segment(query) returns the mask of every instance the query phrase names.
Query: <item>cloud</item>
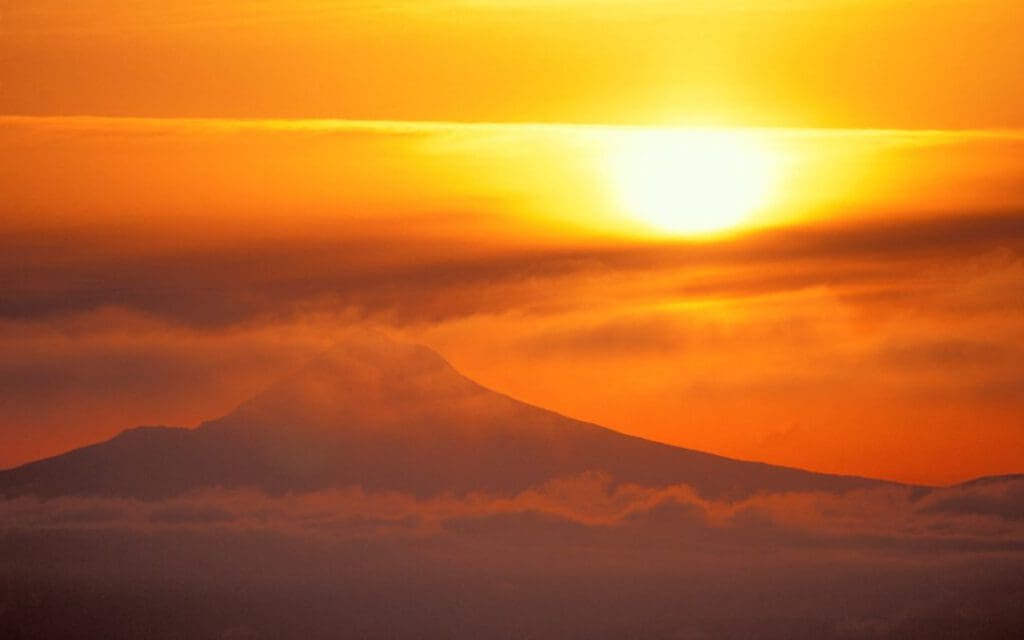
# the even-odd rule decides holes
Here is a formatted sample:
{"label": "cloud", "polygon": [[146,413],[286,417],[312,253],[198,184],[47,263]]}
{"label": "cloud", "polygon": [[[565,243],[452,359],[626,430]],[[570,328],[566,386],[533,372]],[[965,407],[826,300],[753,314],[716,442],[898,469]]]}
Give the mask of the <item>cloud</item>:
{"label": "cloud", "polygon": [[1008,478],[936,490],[893,488],[856,491],[847,494],[801,493],[764,494],[737,501],[719,501],[702,498],[685,484],[658,489],[614,484],[598,473],[559,479],[511,497],[476,493],[462,497],[444,496],[423,499],[400,493],[372,493],[357,488],[275,496],[244,490],[210,490],[179,498],[157,501],[94,498],[14,499],[0,502],[5,532],[126,529],[154,533],[170,530],[270,531],[293,536],[331,539],[445,536],[514,539],[517,544],[559,544],[577,537],[610,546],[633,545],[642,540],[683,550],[697,545],[711,547],[766,547],[919,550],[958,552],[1024,551],[1021,478]]}
{"label": "cloud", "polygon": [[[222,325],[314,309],[347,307],[371,314],[391,314],[400,321],[436,320],[448,317],[558,304],[565,281],[612,283],[624,293],[646,297],[737,298],[775,294],[825,286],[852,297],[895,290],[904,296],[933,295],[920,270],[936,270],[948,261],[1000,250],[1011,268],[1024,248],[1024,216],[966,216],[958,218],[864,225],[834,229],[795,229],[757,234],[708,246],[695,244],[512,249],[452,241],[439,246],[432,239],[360,237],[284,242],[257,241],[238,247],[197,248],[172,252],[156,249],[150,254],[104,247],[102,234],[9,235],[0,239],[11,250],[0,264],[0,277],[10,285],[0,308],[0,317],[37,318],[118,306],[192,325]],[[82,249],[99,244],[95,252]]]}
{"label": "cloud", "polygon": [[1005,364],[1019,356],[1012,351],[1008,352],[1005,345],[990,342],[966,340],[940,340],[938,341],[926,341],[895,346],[886,356],[895,364],[913,367],[920,366],[942,366],[983,367],[987,365]]}
{"label": "cloud", "polygon": [[1008,476],[984,479],[949,489],[927,499],[920,507],[920,511],[926,513],[968,516],[995,517],[1010,521],[1024,520],[1024,476]]}
{"label": "cloud", "polygon": [[[477,495],[423,499],[396,493],[368,493],[357,489],[273,497],[249,491],[212,491],[167,501],[76,499],[0,501],[1,622],[8,628],[45,630],[47,638],[121,634],[123,629],[173,628],[193,637],[331,637],[340,627],[371,636],[427,634],[432,637],[637,635],[649,638],[711,638],[753,635],[768,628],[793,639],[848,639],[931,637],[937,629],[950,638],[1011,638],[1019,627],[1024,534],[1021,521],[1002,513],[932,509],[953,495],[979,490],[967,485],[927,494],[898,488],[837,496],[818,494],[761,495],[737,502],[703,500],[686,486],[651,489],[611,483],[590,474],[559,480],[512,497]],[[1020,479],[993,480],[1000,490],[1017,492]]]}

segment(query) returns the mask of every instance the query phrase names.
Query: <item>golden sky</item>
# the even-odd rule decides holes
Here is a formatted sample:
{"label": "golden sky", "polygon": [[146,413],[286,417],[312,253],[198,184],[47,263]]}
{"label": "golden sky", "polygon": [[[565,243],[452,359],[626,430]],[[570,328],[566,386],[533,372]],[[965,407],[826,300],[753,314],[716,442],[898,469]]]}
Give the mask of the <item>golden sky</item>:
{"label": "golden sky", "polygon": [[220,2],[159,3],[130,0],[38,0],[5,6],[0,47],[0,111],[8,113],[247,117],[322,117],[354,119],[692,124],[912,128],[1003,128],[1023,126],[1024,9],[1014,0],[932,0],[928,2],[879,0],[493,0],[228,0]]}
{"label": "golden sky", "polygon": [[436,347],[470,378],[528,401],[627,432],[726,455],[830,471],[936,483],[1021,470],[1024,459],[1024,43],[1024,11],[1016,1],[964,2],[634,0],[158,3],[42,0],[6,8],[0,30],[0,460],[3,467],[94,441],[136,424],[194,424],[222,413],[320,350],[350,325],[367,325]]}

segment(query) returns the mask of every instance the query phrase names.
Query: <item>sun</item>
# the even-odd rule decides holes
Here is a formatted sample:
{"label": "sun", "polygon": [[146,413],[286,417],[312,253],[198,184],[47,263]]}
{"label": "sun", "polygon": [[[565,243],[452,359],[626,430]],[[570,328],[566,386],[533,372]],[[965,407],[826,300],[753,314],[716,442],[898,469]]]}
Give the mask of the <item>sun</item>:
{"label": "sun", "polygon": [[777,179],[778,159],[752,133],[727,130],[652,130],[625,133],[609,153],[610,175],[623,212],[658,232],[685,235],[713,234],[739,226],[768,203]]}

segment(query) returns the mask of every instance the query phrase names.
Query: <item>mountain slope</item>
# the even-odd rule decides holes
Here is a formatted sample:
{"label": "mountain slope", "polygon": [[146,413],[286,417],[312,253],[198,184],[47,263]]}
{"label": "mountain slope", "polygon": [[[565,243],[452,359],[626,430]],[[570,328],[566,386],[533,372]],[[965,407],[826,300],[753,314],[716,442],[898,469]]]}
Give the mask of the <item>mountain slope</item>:
{"label": "mountain slope", "polygon": [[274,494],[359,485],[368,490],[395,490],[420,495],[481,491],[513,493],[555,478],[593,471],[607,474],[616,482],[656,486],[686,483],[708,497],[739,497],[762,491],[843,491],[882,484],[868,479],[821,474],[751,462],[743,462],[632,437],[532,406],[484,388],[458,373],[441,356],[424,347],[394,343],[376,335],[348,341],[222,417],[192,430],[160,427],[132,428],[112,440],[0,473],[0,495],[102,495],[158,499],[208,487],[254,487]]}

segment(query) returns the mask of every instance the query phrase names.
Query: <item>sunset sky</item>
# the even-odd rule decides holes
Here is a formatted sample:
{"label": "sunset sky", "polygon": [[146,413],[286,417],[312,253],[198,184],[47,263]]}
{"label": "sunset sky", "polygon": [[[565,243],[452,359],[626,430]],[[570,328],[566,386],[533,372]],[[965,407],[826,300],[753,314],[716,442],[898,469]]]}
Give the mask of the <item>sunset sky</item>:
{"label": "sunset sky", "polygon": [[936,484],[1024,470],[1024,5],[1016,0],[893,2],[882,0],[415,0],[156,2],[35,0],[3,7],[0,27],[0,468],[96,442],[137,424],[191,426],[220,415],[294,369],[356,325],[432,346],[469,378],[523,400],[628,433],[729,456],[826,471]]}

